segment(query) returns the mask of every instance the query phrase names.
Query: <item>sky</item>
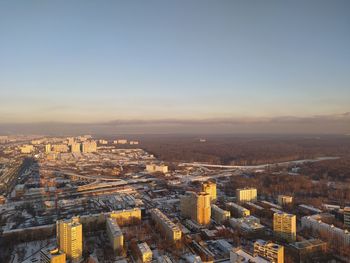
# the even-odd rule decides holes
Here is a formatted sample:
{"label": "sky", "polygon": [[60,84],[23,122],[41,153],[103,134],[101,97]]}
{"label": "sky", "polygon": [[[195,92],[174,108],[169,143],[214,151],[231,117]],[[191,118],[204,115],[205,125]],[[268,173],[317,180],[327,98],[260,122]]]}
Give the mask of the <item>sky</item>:
{"label": "sky", "polygon": [[0,1],[0,123],[29,123],[48,122],[91,123],[112,122],[116,120],[198,120],[234,119],[244,120],[271,119],[283,117],[304,118],[345,114],[350,111],[350,2],[345,0],[325,1],[321,0],[273,1],[209,1],[203,0],[151,1],[20,1]]}

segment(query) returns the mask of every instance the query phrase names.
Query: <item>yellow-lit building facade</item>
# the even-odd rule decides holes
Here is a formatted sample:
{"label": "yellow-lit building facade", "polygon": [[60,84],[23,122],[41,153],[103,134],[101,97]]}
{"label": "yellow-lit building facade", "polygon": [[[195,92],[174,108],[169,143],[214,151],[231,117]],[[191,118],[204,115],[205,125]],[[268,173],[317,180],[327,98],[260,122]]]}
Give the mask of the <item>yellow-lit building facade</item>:
{"label": "yellow-lit building facade", "polygon": [[82,143],[82,152],[85,153],[92,153],[97,151],[97,143],[95,141],[91,140],[92,141],[86,141]]}
{"label": "yellow-lit building facade", "polygon": [[210,223],[211,213],[211,204],[210,199],[211,201],[210,195],[204,192],[197,193],[193,192],[186,192],[186,194],[180,198],[180,207],[182,216],[190,218],[199,224],[203,225],[207,225]]}
{"label": "yellow-lit building facade", "polygon": [[51,152],[51,144],[46,144],[45,147],[45,153],[47,153],[47,154]]}
{"label": "yellow-lit building facade", "polygon": [[70,146],[70,149],[72,153],[80,153],[81,151],[81,145],[82,144],[78,143],[73,142]]}
{"label": "yellow-lit building facade", "polygon": [[269,260],[270,262],[275,263],[284,263],[284,247],[280,245],[262,240],[257,240],[254,244],[254,256],[259,256]]}
{"label": "yellow-lit building facade", "polygon": [[236,189],[236,198],[238,202],[253,202],[257,200],[257,189],[255,188],[244,188],[240,189]]}
{"label": "yellow-lit building facade", "polygon": [[43,263],[66,263],[66,254],[63,252],[59,251],[59,249],[57,248],[52,248],[54,249],[49,248],[45,248],[40,251],[40,262]]}
{"label": "yellow-lit building facade", "polygon": [[280,212],[275,212],[273,218],[273,229],[276,235],[281,237],[291,242],[296,240],[296,216],[291,214]]}
{"label": "yellow-lit building facade", "polygon": [[66,253],[68,259],[69,259],[73,262],[77,262],[81,261],[83,249],[82,244],[82,225],[79,221],[79,217],[73,217],[72,219],[66,220],[61,220],[57,221],[56,226],[58,246],[60,250]]}
{"label": "yellow-lit building facade", "polygon": [[281,206],[291,204],[293,201],[293,197],[291,196],[282,195],[278,195],[278,204]]}
{"label": "yellow-lit building facade", "polygon": [[34,146],[32,145],[24,145],[20,147],[20,149],[21,153],[26,154],[32,153],[34,150]]}
{"label": "yellow-lit building facade", "polygon": [[118,225],[121,226],[122,226],[135,223],[136,220],[137,222],[141,221],[141,209],[139,208],[134,208],[132,209],[115,211],[111,212],[109,216],[117,221]]}
{"label": "yellow-lit building facade", "polygon": [[216,183],[212,182],[204,182],[206,183],[202,183],[202,192],[204,192],[210,195],[211,201],[216,201],[217,197],[217,190]]}
{"label": "yellow-lit building facade", "polygon": [[122,232],[118,224],[117,223],[116,219],[108,217],[106,221],[106,226],[107,234],[109,238],[111,245],[114,251],[118,251],[124,248],[124,237]]}
{"label": "yellow-lit building facade", "polygon": [[150,210],[151,217],[152,219],[164,234],[167,240],[175,242],[176,241],[181,240],[182,233],[180,228],[174,223],[163,213],[158,209],[156,208]]}
{"label": "yellow-lit building facade", "polygon": [[136,261],[144,263],[148,262],[151,262],[152,260],[153,254],[151,250],[146,242],[142,242],[144,243],[137,244],[137,252],[139,260]]}

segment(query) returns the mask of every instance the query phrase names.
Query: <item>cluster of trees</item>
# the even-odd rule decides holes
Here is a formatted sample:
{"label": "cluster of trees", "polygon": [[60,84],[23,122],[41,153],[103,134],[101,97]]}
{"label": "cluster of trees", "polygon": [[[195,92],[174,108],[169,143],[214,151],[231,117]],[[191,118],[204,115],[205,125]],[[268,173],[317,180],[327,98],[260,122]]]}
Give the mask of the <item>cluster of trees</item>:
{"label": "cluster of trees", "polygon": [[268,163],[273,163],[326,156],[350,156],[350,138],[346,136],[303,137],[273,136],[213,136],[207,137],[206,142],[200,142],[198,138],[186,136],[165,137],[149,138],[143,138],[141,147],[164,161],[174,162],[179,161],[192,162],[206,162],[215,164],[234,165],[254,165]]}

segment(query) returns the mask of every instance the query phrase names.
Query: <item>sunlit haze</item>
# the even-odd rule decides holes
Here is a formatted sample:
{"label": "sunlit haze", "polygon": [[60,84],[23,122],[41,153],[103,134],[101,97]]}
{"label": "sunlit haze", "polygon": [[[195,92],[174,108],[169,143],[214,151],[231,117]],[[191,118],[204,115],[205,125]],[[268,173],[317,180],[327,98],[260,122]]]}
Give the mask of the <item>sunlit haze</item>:
{"label": "sunlit haze", "polygon": [[0,6],[0,123],[64,122],[83,123],[107,122],[117,120],[160,120],[253,119],[291,116],[299,118],[349,113],[350,91],[350,21],[348,1],[263,1],[259,2],[237,1],[186,1],[142,1],[138,3],[127,1],[1,1]]}

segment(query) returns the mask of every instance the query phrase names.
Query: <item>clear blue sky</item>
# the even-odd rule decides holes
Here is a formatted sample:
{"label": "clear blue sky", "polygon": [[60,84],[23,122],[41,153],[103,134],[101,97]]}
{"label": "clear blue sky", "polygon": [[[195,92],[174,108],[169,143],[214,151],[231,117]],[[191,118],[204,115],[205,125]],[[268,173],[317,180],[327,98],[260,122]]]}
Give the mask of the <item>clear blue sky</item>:
{"label": "clear blue sky", "polygon": [[25,122],[48,121],[85,122],[105,121],[119,119],[162,119],[167,118],[188,119],[326,115],[350,111],[350,1],[305,1],[184,1],[23,1],[0,1],[0,122]]}

